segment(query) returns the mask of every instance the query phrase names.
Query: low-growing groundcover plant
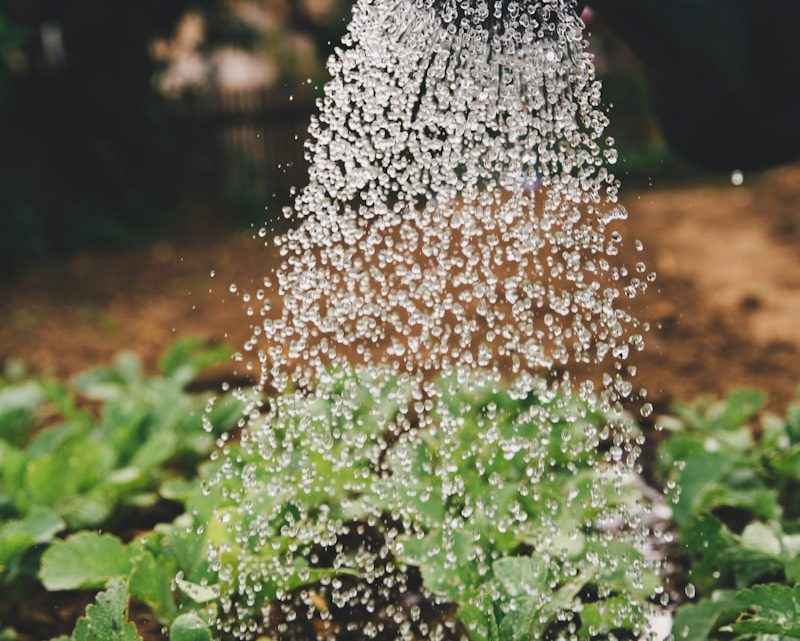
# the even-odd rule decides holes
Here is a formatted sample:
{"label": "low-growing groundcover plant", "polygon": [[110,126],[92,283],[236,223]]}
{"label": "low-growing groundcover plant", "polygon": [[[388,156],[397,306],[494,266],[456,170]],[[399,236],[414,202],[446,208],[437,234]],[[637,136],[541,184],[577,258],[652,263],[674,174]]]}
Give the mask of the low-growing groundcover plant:
{"label": "low-growing groundcover plant", "polygon": [[[449,602],[449,618],[443,627],[418,616],[416,633],[491,640],[522,641],[565,632],[563,613],[583,601],[578,629],[566,632],[583,638],[634,637],[657,580],[647,572],[639,550],[594,527],[592,509],[573,510],[579,496],[599,483],[603,470],[568,454],[563,444],[604,423],[604,417],[587,413],[584,422],[553,421],[543,428],[528,418],[544,402],[532,396],[517,400],[506,390],[454,385],[453,381],[441,380],[448,412],[458,417],[460,426],[455,443],[462,465],[451,473],[464,480],[464,492],[447,505],[429,502],[420,510],[404,501],[420,501],[419,493],[386,494],[380,486],[388,482],[423,485],[442,482],[436,471],[444,444],[433,428],[421,442],[386,433],[409,394],[396,382],[389,379],[375,396],[356,374],[341,372],[327,377],[325,399],[297,400],[284,419],[305,426],[301,431],[275,430],[279,442],[269,446],[291,456],[280,480],[273,477],[259,447],[243,447],[238,441],[249,438],[246,428],[197,469],[196,478],[172,472],[168,464],[184,446],[175,445],[151,465],[148,488],[114,495],[116,506],[141,495],[179,502],[186,508],[182,515],[128,541],[116,534],[98,531],[96,522],[66,524],[67,510],[54,502],[66,525],[49,534],[53,542],[30,542],[37,561],[29,566],[47,590],[99,590],[96,601],[74,627],[73,641],[137,639],[139,634],[126,616],[131,598],[149,608],[171,640],[237,638],[260,632],[295,638],[312,638],[320,623],[299,634],[286,613],[269,604],[275,597],[315,600],[335,630],[338,605],[325,591],[332,583],[365,580],[369,573],[360,554],[368,546],[393,542],[388,562],[418,572],[422,585],[414,587],[430,602]],[[118,415],[117,404],[140,388],[161,388],[172,377],[182,396],[188,373],[177,377],[180,344],[164,360],[164,376],[143,380],[130,359],[78,379],[77,383],[101,402],[100,416]],[[552,459],[537,488],[537,495],[513,501],[525,474],[515,455],[498,446],[537,431]],[[303,528],[323,528],[334,522],[354,534],[351,560],[331,566],[325,549],[312,546]],[[468,532],[450,532],[444,523],[453,509],[483,511],[481,555],[469,553]],[[234,400],[222,398],[210,408],[211,431],[227,430],[235,423]],[[325,439],[350,462],[346,470],[335,468],[303,439]],[[498,420],[503,437],[495,443],[476,438],[490,412]],[[155,414],[182,415],[173,396],[157,395]],[[191,409],[207,404],[207,397],[186,395],[195,402],[184,409],[194,417],[194,437],[207,437]],[[371,467],[370,445],[387,449],[381,471]],[[623,505],[641,498],[632,484],[614,499]],[[265,519],[273,535],[266,546],[246,534],[260,532]],[[404,528],[389,515],[424,514]],[[183,420],[158,423],[161,429],[182,432]],[[543,523],[559,523],[556,538],[544,536]],[[314,468],[318,486],[304,484],[309,466]],[[349,399],[347,422],[342,423],[342,400]],[[61,427],[48,427],[34,437],[34,441]],[[444,558],[456,554],[458,572]],[[147,447],[147,438],[136,439],[137,449]],[[284,560],[289,552],[294,560],[287,571]],[[588,556],[605,562],[585,563]],[[242,503],[258,509],[240,510]]]}
{"label": "low-growing groundcover plant", "polygon": [[[172,641],[207,641],[263,634],[268,638],[309,639],[340,633],[341,610],[326,591],[333,582],[361,581],[368,574],[359,551],[392,540],[390,562],[418,573],[420,585],[399,585],[423,593],[429,602],[448,602],[449,623],[436,633],[436,621],[423,612],[412,632],[491,641],[521,641],[555,638],[637,638],[642,614],[652,609],[659,582],[636,550],[614,533],[592,527],[593,513],[579,497],[597,484],[603,469],[566,454],[559,446],[604,423],[605,417],[587,413],[584,422],[553,422],[543,442],[552,444],[552,469],[542,478],[537,495],[515,504],[522,473],[512,453],[493,451],[492,443],[475,437],[491,412],[506,442],[536,427],[521,419],[543,402],[533,396],[518,400],[506,391],[441,382],[448,413],[460,419],[455,441],[443,443],[435,428],[422,440],[384,434],[405,401],[405,389],[389,380],[376,396],[352,373],[332,373],[325,401],[297,402],[288,415],[309,428],[275,445],[294,456],[278,483],[255,448],[240,445],[248,430],[221,440],[225,449],[204,462],[216,439],[236,426],[243,403],[227,395],[210,404],[208,395],[186,393],[186,383],[224,352],[204,350],[198,341],[184,341],[166,354],[159,377],[144,378],[131,356],[78,378],[71,387],[39,381],[5,381],[0,389],[2,474],[0,528],[3,592],[15,598],[35,576],[48,590],[96,590],[97,598],[64,641],[135,641],[141,636],[127,614],[132,599],[149,609]],[[758,430],[749,425],[764,405],[763,393],[739,390],[724,401],[703,400],[676,408],[676,417],[663,422],[670,431],[660,448],[654,473],[675,496],[674,520],[687,571],[687,600],[675,613],[675,640],[800,638],[799,571],[800,405],[791,406],[785,418],[763,415]],[[67,460],[53,463],[59,475],[80,471],[80,481],[52,482],[61,491],[29,498],[39,456],[59,457],[82,450],[105,466],[92,473]],[[115,529],[115,518],[132,507],[146,510],[160,500],[183,505],[184,513],[132,538]],[[435,471],[444,448],[455,448],[461,465],[451,473],[464,484],[444,505],[429,500],[418,506],[419,489],[442,481]],[[354,538],[347,562],[331,565],[332,555],[310,544],[303,528],[345,524]],[[480,555],[475,555],[464,533],[447,527],[452,510],[483,510]],[[303,446],[303,438],[325,438],[350,457],[349,470],[335,469]],[[326,615],[310,622],[292,622],[271,601],[289,596],[301,603],[311,601]],[[257,532],[251,519],[267,519],[274,536],[267,547],[231,532]],[[370,466],[365,444],[378,444],[390,437],[381,471]],[[343,433],[336,421],[344,398],[357,399],[349,408],[357,430]],[[612,498],[623,508],[643,499],[633,481]],[[303,486],[307,466],[313,466],[326,492]],[[580,603],[578,620],[562,623],[560,608],[573,609]],[[402,482],[407,493],[381,491],[390,480]],[[416,516],[404,525],[375,513]],[[253,572],[230,573],[243,559],[252,564]],[[543,522],[559,524],[557,537],[546,536]],[[294,561],[289,571],[277,572],[290,550]],[[386,623],[372,634],[396,634]],[[259,509],[238,510],[244,500]],[[93,398],[92,408],[75,400]],[[365,610],[361,628],[371,623]]]}
{"label": "low-growing groundcover plant", "polygon": [[663,422],[671,434],[660,448],[657,473],[674,494],[673,517],[688,567],[687,601],[676,613],[673,630],[676,641],[703,641],[707,639],[779,639],[800,638],[800,461],[800,403],[791,404],[784,418],[765,413],[756,420],[766,401],[766,394],[755,390],[737,390],[721,401],[705,397],[689,405],[677,405],[675,418]]}
{"label": "low-growing groundcover plant", "polygon": [[[609,471],[585,445],[601,427],[609,423],[607,415],[556,408],[563,399],[542,400],[531,393],[519,400],[507,390],[457,383],[452,377],[438,381],[445,410],[437,413],[458,424],[455,433],[426,428],[421,440],[404,433],[387,455],[392,474],[381,478],[375,484],[396,484],[404,488],[402,493],[377,492],[375,496],[391,496],[393,505],[384,505],[386,512],[411,520],[414,529],[400,536],[399,557],[406,564],[419,567],[425,586],[439,597],[459,605],[458,615],[473,641],[540,639],[559,634],[561,629],[577,625],[575,632],[581,639],[638,634],[658,582],[641,553],[620,531],[598,529],[596,521],[617,508],[633,508],[643,500],[639,489],[629,481],[617,488],[602,477]],[[533,471],[526,458],[529,447],[541,447],[543,467]],[[445,501],[439,501],[443,482],[457,487]],[[472,518],[466,524],[451,516],[468,512]],[[486,435],[490,424],[499,426],[496,434]],[[575,610],[581,613],[577,622],[570,617]],[[443,472],[454,460],[458,465]],[[540,416],[548,417],[544,428]],[[584,414],[580,420],[566,419]]]}
{"label": "low-growing groundcover plant", "polygon": [[[198,464],[208,458],[218,436],[235,426],[243,405],[230,395],[214,400],[210,394],[190,394],[185,388],[205,368],[229,357],[227,348],[207,348],[197,339],[185,339],[175,344],[162,358],[159,375],[145,379],[137,356],[122,353],[111,367],[93,369],[67,385],[46,379],[22,379],[11,370],[9,377],[0,381],[0,588],[7,597],[21,596],[27,580],[37,575],[41,555],[58,535],[94,529],[124,528],[127,515],[156,508],[162,500],[157,491],[171,479],[193,478]],[[86,560],[89,566],[113,555],[114,547],[97,548]],[[56,578],[50,586],[61,588]]]}

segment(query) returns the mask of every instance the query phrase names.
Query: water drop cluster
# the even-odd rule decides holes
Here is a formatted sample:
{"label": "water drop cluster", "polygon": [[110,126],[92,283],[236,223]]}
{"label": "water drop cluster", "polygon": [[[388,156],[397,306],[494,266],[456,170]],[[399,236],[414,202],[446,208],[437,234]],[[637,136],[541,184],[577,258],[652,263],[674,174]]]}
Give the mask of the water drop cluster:
{"label": "water drop cluster", "polygon": [[[282,263],[252,298],[263,303],[247,313],[257,320],[244,351],[260,378],[253,398],[269,388],[282,394],[250,403],[237,448],[223,456],[214,488],[235,506],[214,516],[211,561],[226,588],[219,626],[240,638],[254,638],[267,628],[286,638],[311,623],[318,638],[456,639],[475,633],[454,617],[432,618],[427,607],[470,602],[480,613],[502,602],[509,616],[526,608],[538,614],[525,625],[553,638],[577,638],[582,601],[590,597],[568,587],[587,581],[601,598],[616,594],[615,580],[645,591],[649,566],[642,506],[628,497],[642,440],[636,424],[622,414],[625,404],[645,395],[634,384],[633,354],[643,349],[647,328],[630,309],[655,277],[641,261],[631,270],[622,262],[619,222],[627,217],[612,168],[618,158],[612,139],[603,137],[608,121],[580,20],[569,0],[358,0],[346,38],[329,62],[330,80],[308,131],[309,182],[286,213],[296,224],[274,242]],[[509,588],[504,562],[510,557],[529,567],[520,587]],[[619,598],[615,616],[631,619],[642,614]],[[341,623],[344,612],[357,613],[355,629]],[[620,564],[619,545],[638,553]],[[278,291],[280,304],[269,304],[265,292]]]}

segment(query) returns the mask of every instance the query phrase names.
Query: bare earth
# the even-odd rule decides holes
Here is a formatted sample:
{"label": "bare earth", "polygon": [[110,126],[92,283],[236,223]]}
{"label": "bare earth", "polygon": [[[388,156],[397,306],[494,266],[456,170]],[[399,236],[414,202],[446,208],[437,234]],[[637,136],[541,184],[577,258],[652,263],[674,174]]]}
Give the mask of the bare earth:
{"label": "bare earth", "polygon": [[[755,385],[769,390],[776,408],[792,398],[800,376],[800,165],[748,177],[741,188],[722,181],[716,184],[629,193],[623,199],[631,214],[625,241],[630,247],[635,237],[644,241],[647,260],[658,271],[657,292],[647,296],[642,315],[652,320],[654,329],[638,375],[660,410],[673,398],[690,398],[705,392],[722,392],[740,385]],[[121,349],[135,349],[152,366],[163,349],[179,335],[198,334],[236,346],[249,335],[249,322],[240,297],[229,292],[231,282],[252,292],[277,260],[261,239],[243,233],[185,246],[156,245],[147,252],[108,256],[82,256],[60,264],[39,267],[15,283],[0,286],[0,360],[22,358],[36,371],[64,376],[110,360]]]}

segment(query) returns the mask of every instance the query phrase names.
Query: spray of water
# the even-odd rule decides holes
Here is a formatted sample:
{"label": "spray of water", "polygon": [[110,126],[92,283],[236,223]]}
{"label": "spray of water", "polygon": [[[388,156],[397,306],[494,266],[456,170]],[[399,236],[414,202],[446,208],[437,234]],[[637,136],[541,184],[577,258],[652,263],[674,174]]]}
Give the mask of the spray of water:
{"label": "spray of water", "polygon": [[[240,638],[254,638],[267,628],[289,638],[298,622],[316,620],[315,635],[327,638],[478,638],[486,611],[530,609],[522,638],[575,638],[581,597],[568,586],[591,582],[601,596],[612,594],[620,579],[645,590],[647,545],[640,507],[626,498],[642,440],[635,423],[623,415],[623,405],[646,396],[634,386],[633,354],[643,348],[647,328],[629,309],[654,278],[640,262],[631,270],[620,261],[621,233],[614,226],[628,214],[619,203],[613,140],[603,137],[608,121],[580,20],[569,0],[358,0],[346,38],[329,62],[330,79],[308,133],[309,182],[286,213],[297,224],[273,245],[284,260],[263,285],[280,293],[280,305],[263,304],[242,358],[261,374],[255,397],[270,388],[283,392],[268,402],[251,402],[239,448],[224,457],[214,485],[234,506],[214,518],[211,559],[225,588],[219,628]],[[474,630],[463,606],[460,624],[424,615],[422,606],[454,602],[476,608]],[[509,587],[503,558],[531,566],[521,587]],[[330,612],[350,610],[363,618],[359,630],[336,628]],[[620,568],[618,550],[623,543],[642,553]],[[632,605],[619,602],[619,620],[643,615]],[[556,486],[565,496],[547,495]]]}

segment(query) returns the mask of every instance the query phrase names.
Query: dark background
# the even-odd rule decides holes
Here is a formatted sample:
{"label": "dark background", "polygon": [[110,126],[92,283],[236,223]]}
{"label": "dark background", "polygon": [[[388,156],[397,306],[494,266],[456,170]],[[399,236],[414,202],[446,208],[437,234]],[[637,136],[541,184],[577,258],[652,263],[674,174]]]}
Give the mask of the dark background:
{"label": "dark background", "polygon": [[[106,0],[6,0],[0,7],[0,271],[9,278],[35,263],[87,251],[112,251],[143,246],[157,238],[200,237],[239,225],[280,223],[279,206],[288,202],[290,186],[303,183],[302,140],[316,89],[325,79],[324,60],[345,29],[350,0],[146,0],[134,3],[111,3]],[[602,21],[593,21],[594,41],[608,101],[614,105],[612,131],[622,151],[623,177],[639,183],[656,174],[665,179],[690,175],[663,143],[648,106],[646,81],[636,58]]]}

